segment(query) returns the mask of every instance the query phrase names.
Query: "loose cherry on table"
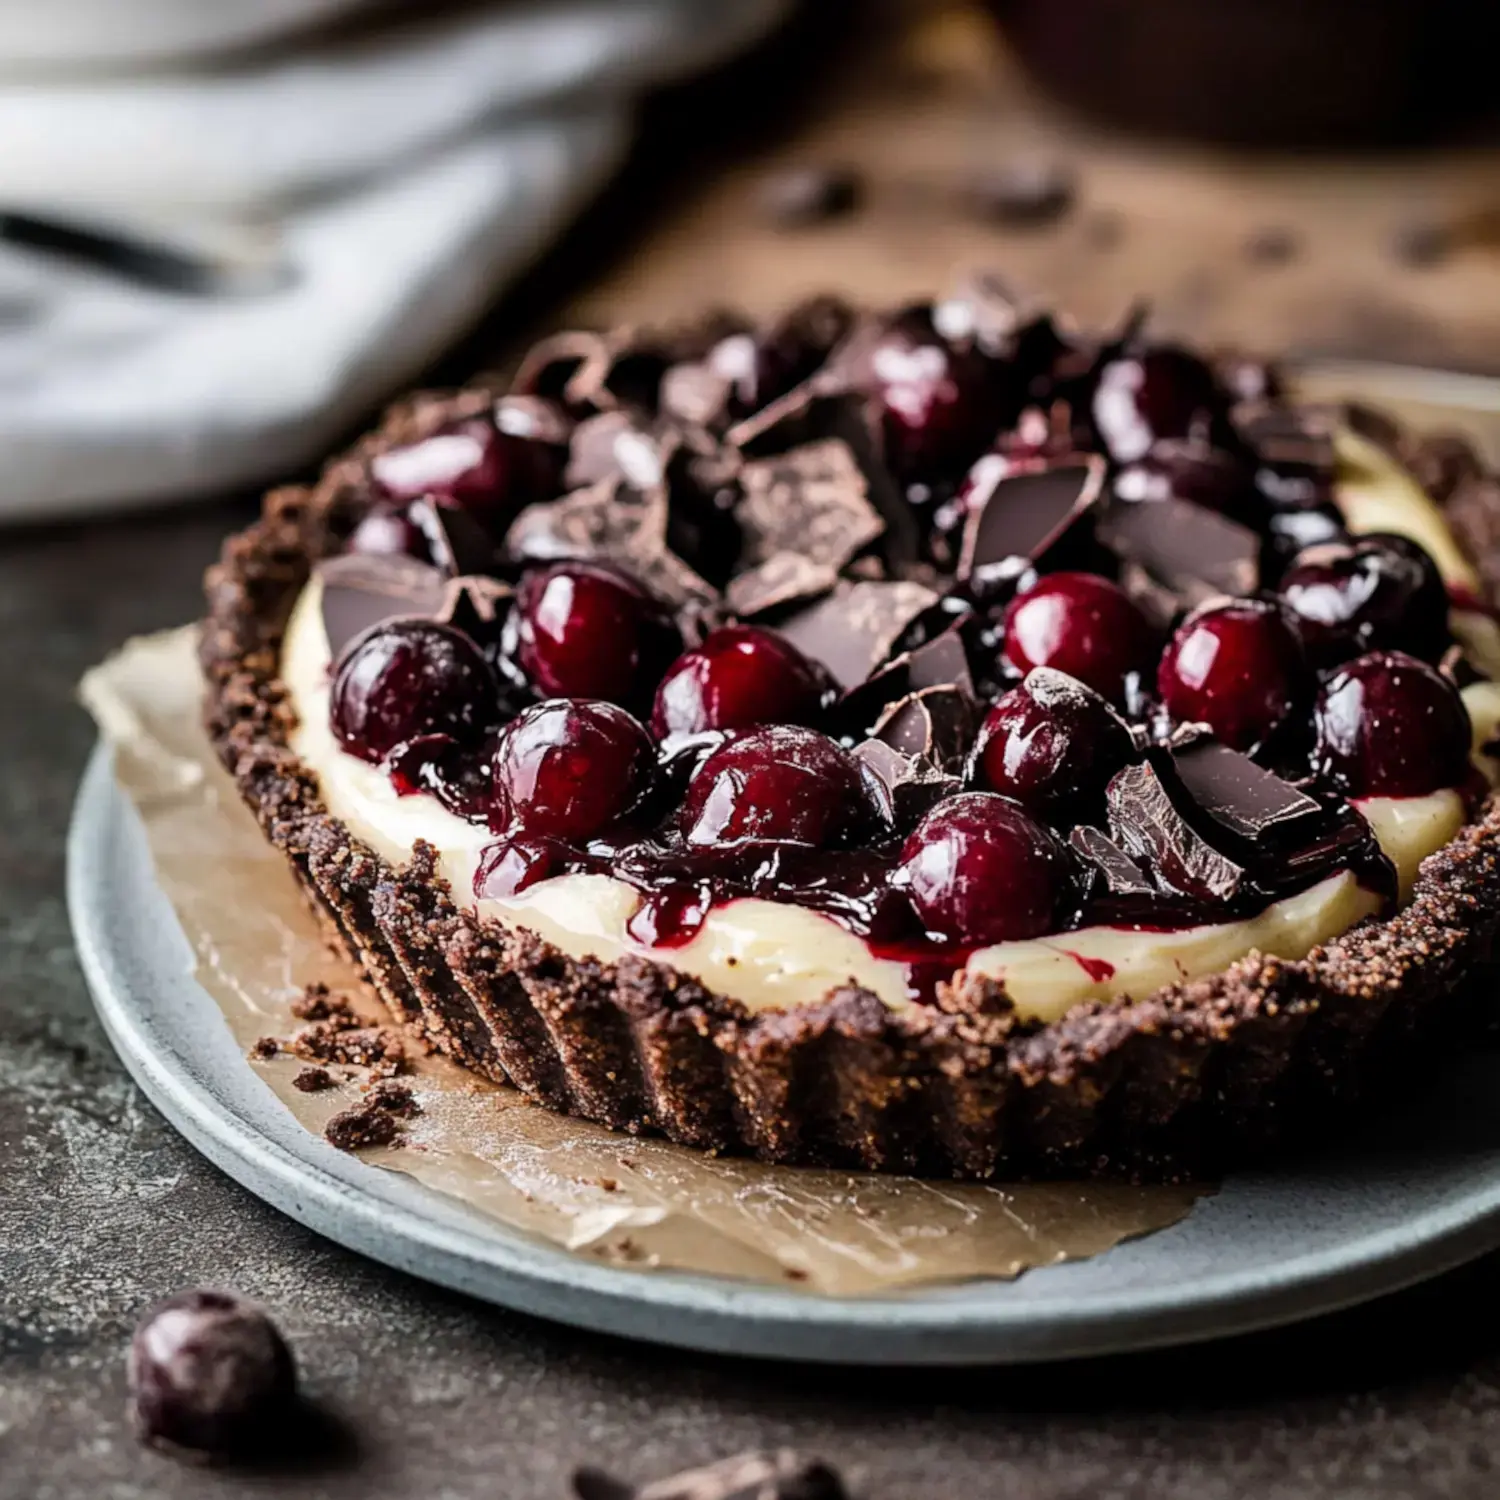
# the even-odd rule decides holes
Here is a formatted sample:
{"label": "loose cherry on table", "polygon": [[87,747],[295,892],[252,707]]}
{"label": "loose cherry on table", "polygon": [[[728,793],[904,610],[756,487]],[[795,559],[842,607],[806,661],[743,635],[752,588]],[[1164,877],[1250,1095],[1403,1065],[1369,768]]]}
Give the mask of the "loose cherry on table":
{"label": "loose cherry on table", "polygon": [[1147,669],[1155,654],[1156,638],[1146,618],[1117,585],[1099,575],[1077,572],[1047,574],[1011,602],[1006,611],[1004,655],[1022,673],[1044,666],[1069,674],[1117,704],[1122,699],[1126,675]]}
{"label": "loose cherry on table", "polygon": [[619,706],[602,701],[554,699],[529,707],[506,725],[498,737],[493,760],[493,795],[489,825],[498,833],[522,832],[576,841],[594,836],[632,811],[649,792],[655,769],[655,750],[643,726]]}
{"label": "loose cherry on table", "polygon": [[716,629],[698,646],[684,653],[668,669],[658,687],[652,719],[652,732],[658,737],[747,728],[768,723],[809,724],[817,718],[830,687],[827,674],[784,637],[768,629],[742,625]]}
{"label": "loose cherry on table", "polygon": [[973,756],[973,778],[981,786],[1013,799],[1039,815],[1058,814],[1084,805],[1101,794],[1110,777],[1132,757],[1135,748],[1127,725],[1100,694],[1064,673],[1045,667],[1033,670],[1022,684],[1003,695],[990,711],[982,725]]}
{"label": "loose cherry on table", "polygon": [[1106,451],[1117,463],[1128,464],[1143,458],[1158,440],[1186,438],[1200,429],[1212,433],[1223,424],[1229,403],[1210,365],[1192,353],[1174,345],[1165,344],[1118,351],[1098,369],[1092,400],[1092,420]]}
{"label": "loose cherry on table", "polygon": [[857,761],[834,741],[810,729],[779,725],[750,730],[731,739],[704,760],[689,782],[681,813],[681,833],[690,845],[722,845],[748,840],[778,841],[820,847],[843,845],[874,829],[878,816],[874,798]]}
{"label": "loose cherry on table", "polygon": [[648,700],[652,684],[681,646],[681,636],[666,607],[635,580],[607,565],[571,560],[528,572],[520,583],[514,615],[515,660],[540,697],[598,698],[626,704]]}
{"label": "loose cherry on table", "polygon": [[334,734],[351,754],[378,763],[399,746],[424,735],[445,735],[460,743],[473,742],[499,711],[499,688],[494,673],[476,645],[462,632],[432,620],[402,619],[375,625],[347,645],[336,665],[331,685],[330,712]]}
{"label": "loose cherry on table", "polygon": [[1337,669],[1324,684],[1314,708],[1317,771],[1350,796],[1414,797],[1463,784],[1470,772],[1471,724],[1462,697],[1451,680],[1426,663],[1400,651],[1368,653]]}
{"label": "loose cherry on table", "polygon": [[1064,856],[1052,835],[1019,805],[993,793],[965,793],[941,802],[924,818],[902,847],[899,875],[922,923],[939,942],[968,947],[1037,937],[1055,928],[1068,880]]}
{"label": "loose cherry on table", "polygon": [[1296,617],[1298,630],[1314,662],[1327,666],[1376,649],[1403,649],[1426,660],[1436,660],[1449,643],[1448,616],[1449,602],[1443,578],[1432,558],[1415,542],[1397,535],[1371,535],[1311,548],[1300,554],[1280,583],[1279,592]]}
{"label": "loose cherry on table", "polygon": [[1170,714],[1179,721],[1206,723],[1225,744],[1246,752],[1265,741],[1309,688],[1309,676],[1301,643],[1283,605],[1272,599],[1244,598],[1203,607],[1185,619],[1162,656],[1157,675],[1158,691]]}

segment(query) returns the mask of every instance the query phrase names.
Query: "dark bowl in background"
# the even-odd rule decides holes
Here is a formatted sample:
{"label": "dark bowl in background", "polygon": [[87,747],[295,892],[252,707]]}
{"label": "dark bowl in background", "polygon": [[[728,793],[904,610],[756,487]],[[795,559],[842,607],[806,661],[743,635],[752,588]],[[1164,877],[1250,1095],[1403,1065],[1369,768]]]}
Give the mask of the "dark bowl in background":
{"label": "dark bowl in background", "polygon": [[1500,8],[1493,0],[988,0],[1025,66],[1048,90],[1078,110],[1137,129],[1240,143],[1310,146],[1419,140],[1496,110]]}

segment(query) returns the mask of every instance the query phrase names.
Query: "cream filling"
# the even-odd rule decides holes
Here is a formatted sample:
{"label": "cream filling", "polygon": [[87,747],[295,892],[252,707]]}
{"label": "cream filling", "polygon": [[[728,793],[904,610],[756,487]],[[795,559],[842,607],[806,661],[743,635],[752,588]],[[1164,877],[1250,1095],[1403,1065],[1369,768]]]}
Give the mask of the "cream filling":
{"label": "cream filling", "polygon": [[[491,833],[452,814],[429,795],[398,796],[385,772],[346,753],[330,733],[328,711],[328,644],[321,617],[321,586],[315,578],[304,591],[287,630],[282,671],[300,721],[291,746],[318,775],[328,809],[392,863],[404,863],[418,838],[439,850],[439,870],[461,902],[505,925],[531,928],[571,957],[610,961],[631,952],[665,963],[758,1010],[814,1003],[835,986],[855,982],[896,1010],[909,1005],[906,965],[873,955],[864,941],[824,914],[752,897],[714,906],[693,939],[681,947],[653,950],[630,939],[626,926],[642,900],[636,889],[605,875],[570,875],[544,881],[511,900],[473,900],[473,874]],[[1164,932],[1098,927],[982,949],[970,957],[967,971],[1003,980],[1019,1013],[1049,1021],[1081,1001],[1147,994],[1164,985],[1216,972],[1252,951],[1295,960],[1378,909],[1379,900],[1344,871],[1247,919]],[[1478,596],[1478,579],[1458,548],[1440,512],[1414,480],[1379,447],[1349,431],[1338,434],[1339,475],[1336,498],[1352,530],[1407,534],[1430,551],[1456,595]],[[1422,860],[1456,836],[1465,811],[1458,792],[1444,790],[1419,798],[1363,800],[1357,804],[1397,868],[1403,901],[1409,894]],[[1500,724],[1500,682],[1481,682],[1463,693],[1475,725],[1475,761],[1493,783],[1500,779],[1500,763],[1481,752]],[[1489,614],[1456,607],[1453,627],[1483,669],[1500,678],[1500,628]]]}

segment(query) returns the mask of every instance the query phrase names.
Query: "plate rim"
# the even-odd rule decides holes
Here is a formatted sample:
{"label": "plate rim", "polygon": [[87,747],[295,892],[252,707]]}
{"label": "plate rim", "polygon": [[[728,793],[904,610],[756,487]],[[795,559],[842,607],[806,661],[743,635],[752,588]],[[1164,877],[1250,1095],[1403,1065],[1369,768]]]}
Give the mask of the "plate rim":
{"label": "plate rim", "polygon": [[[133,835],[148,860],[136,811],[114,780],[111,750],[101,741],[93,751],[77,791],[67,838],[66,902],[80,962],[97,1013],[118,1056],[151,1103],[200,1153],[251,1193],[333,1242],[396,1269],[488,1302],[581,1328],[706,1352],[831,1364],[925,1365],[1019,1364],[1181,1345],[1265,1329],[1340,1310],[1439,1275],[1500,1246],[1500,1164],[1490,1185],[1333,1249],[1309,1250],[1277,1265],[1202,1277],[1187,1301],[1165,1289],[1124,1288],[1107,1306],[1087,1305],[1067,1293],[1005,1309],[1006,1281],[970,1282],[975,1295],[962,1304],[913,1292],[884,1297],[836,1298],[685,1272],[631,1270],[589,1260],[466,1209],[410,1178],[340,1154],[285,1116],[306,1147],[300,1154],[210,1093],[175,1048],[161,1047],[107,937],[108,882],[90,873],[108,866],[107,851]],[[248,1068],[247,1075],[277,1111],[285,1108]],[[152,881],[148,898],[165,899]]]}

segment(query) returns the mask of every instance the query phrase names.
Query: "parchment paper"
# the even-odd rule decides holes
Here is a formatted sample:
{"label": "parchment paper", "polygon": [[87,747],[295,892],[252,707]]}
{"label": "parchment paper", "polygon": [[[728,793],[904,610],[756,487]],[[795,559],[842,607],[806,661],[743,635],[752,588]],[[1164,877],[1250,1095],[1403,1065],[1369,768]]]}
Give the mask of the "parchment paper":
{"label": "parchment paper", "polygon": [[[957,1184],[884,1176],[769,1167],[622,1135],[530,1106],[516,1092],[487,1083],[442,1060],[413,1054],[411,1083],[423,1113],[406,1124],[402,1145],[363,1152],[365,1158],[460,1199],[505,1224],[582,1254],[642,1268],[677,1268],[789,1285],[824,1295],[856,1295],[974,1277],[1011,1277],[1028,1268],[1089,1256],[1185,1217],[1201,1189],[1113,1184]],[[266,843],[199,730],[201,686],[190,628],[134,641],[83,680],[82,696],[115,751],[117,777],[141,814],[159,877],[198,959],[197,975],[242,1045],[298,1029],[288,1005],[313,980],[354,995],[362,1012],[385,1019],[348,964],[332,955],[281,856]],[[339,1087],[308,1095],[290,1083],[304,1063],[280,1056],[251,1065],[302,1124],[318,1133],[330,1115],[359,1101],[365,1080],[360,1070],[334,1068]]]}

